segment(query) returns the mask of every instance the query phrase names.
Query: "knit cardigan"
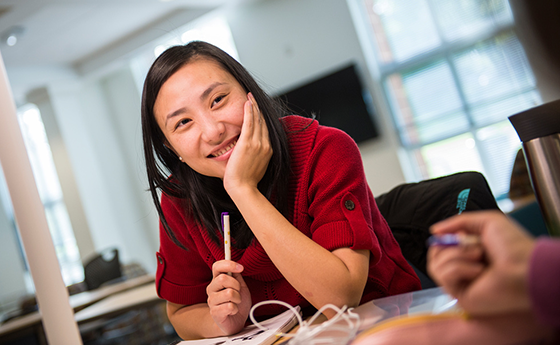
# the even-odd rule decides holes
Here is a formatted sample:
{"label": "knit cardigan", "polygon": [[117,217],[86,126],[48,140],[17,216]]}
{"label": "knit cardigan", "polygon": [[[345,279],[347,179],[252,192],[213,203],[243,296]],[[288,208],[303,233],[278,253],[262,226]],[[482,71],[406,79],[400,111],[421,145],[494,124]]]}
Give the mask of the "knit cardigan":
{"label": "knit cardigan", "polygon": [[[297,116],[282,117],[290,145],[292,175],[288,186],[289,220],[296,228],[329,251],[344,247],[356,250],[365,249],[370,251],[368,279],[361,299],[362,303],[377,298],[420,289],[420,281],[405,259],[385,220],[381,215],[366,180],[360,153],[356,144],[347,134],[337,129],[319,125],[317,121]],[[171,241],[160,223],[160,250],[156,255],[158,261],[156,279],[157,292],[160,297],[174,303],[188,305],[207,302],[206,288],[212,279],[211,267],[215,261],[224,259],[223,245],[212,241],[206,231],[187,216],[184,205],[185,201],[162,194],[161,204],[166,220],[178,239],[188,250],[182,249]],[[244,266],[243,277],[250,291],[253,304],[265,300],[280,300],[304,308],[310,305],[295,288],[291,286],[274,265],[259,242],[255,239],[247,249],[232,248],[232,260]],[[274,304],[269,304],[256,309],[255,315],[273,315],[283,311],[284,307]]]}

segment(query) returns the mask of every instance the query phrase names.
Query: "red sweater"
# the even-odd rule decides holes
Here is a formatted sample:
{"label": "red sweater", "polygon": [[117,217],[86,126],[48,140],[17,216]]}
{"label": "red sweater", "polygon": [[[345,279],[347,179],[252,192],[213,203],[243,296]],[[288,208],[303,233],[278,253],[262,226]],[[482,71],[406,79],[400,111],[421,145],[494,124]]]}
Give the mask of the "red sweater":
{"label": "red sweater", "polygon": [[[288,193],[290,221],[296,228],[330,251],[345,246],[356,250],[365,249],[371,250],[368,280],[362,298],[362,303],[377,298],[421,289],[419,280],[402,255],[401,251],[388,226],[378,209],[365,177],[360,153],[356,144],[346,133],[334,128],[320,126],[316,121],[296,116],[289,116],[282,119],[288,134],[290,148],[292,173]],[[224,259],[223,245],[212,242],[206,232],[186,216],[180,200],[163,195],[161,203],[166,220],[178,239],[189,251],[182,250],[170,240],[160,224],[160,250],[157,254],[158,262],[156,286],[160,297],[174,303],[188,305],[207,302],[206,288],[212,278],[211,266],[215,261]],[[287,282],[269,258],[257,239],[245,250],[232,248],[232,259],[244,266],[243,277],[250,290],[253,304],[265,300],[282,300],[292,305],[309,306],[308,302]],[[282,306],[271,304],[257,308],[255,315],[273,315],[285,310]]]}

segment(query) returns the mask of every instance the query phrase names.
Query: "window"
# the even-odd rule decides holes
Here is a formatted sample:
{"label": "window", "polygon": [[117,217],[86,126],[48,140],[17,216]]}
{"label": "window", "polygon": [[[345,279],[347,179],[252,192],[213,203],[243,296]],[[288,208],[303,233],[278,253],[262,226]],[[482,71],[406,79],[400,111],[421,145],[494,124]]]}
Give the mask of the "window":
{"label": "window", "polygon": [[18,110],[18,118],[39,194],[45,210],[47,221],[65,284],[70,285],[84,280],[83,269],[78,249],[68,214],[63,199],[62,191],[39,110],[34,104],[28,104]]}
{"label": "window", "polygon": [[357,0],[354,4],[361,8],[362,17],[356,17],[368,33],[364,47],[370,50],[376,62],[377,78],[383,88],[401,144],[414,171],[408,174],[410,179],[420,180],[467,170],[480,171],[485,175],[495,196],[499,199],[505,197],[509,189],[509,181],[514,158],[521,145],[518,136],[506,117],[542,103],[535,80],[522,47],[513,30],[514,22],[507,0]]}

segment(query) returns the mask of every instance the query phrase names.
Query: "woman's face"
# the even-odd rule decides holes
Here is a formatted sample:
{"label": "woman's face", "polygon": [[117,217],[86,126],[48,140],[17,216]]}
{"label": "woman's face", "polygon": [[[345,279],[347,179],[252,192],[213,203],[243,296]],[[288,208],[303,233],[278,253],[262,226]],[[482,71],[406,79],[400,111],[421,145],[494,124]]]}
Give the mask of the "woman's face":
{"label": "woman's face", "polygon": [[183,66],[168,79],[162,86],[159,92],[154,105],[154,112],[156,120],[167,140],[166,145],[194,170],[203,175],[214,177],[223,178],[226,165],[240,134],[244,116],[244,105],[248,98],[246,92],[233,76],[215,62],[204,59],[197,59]]}

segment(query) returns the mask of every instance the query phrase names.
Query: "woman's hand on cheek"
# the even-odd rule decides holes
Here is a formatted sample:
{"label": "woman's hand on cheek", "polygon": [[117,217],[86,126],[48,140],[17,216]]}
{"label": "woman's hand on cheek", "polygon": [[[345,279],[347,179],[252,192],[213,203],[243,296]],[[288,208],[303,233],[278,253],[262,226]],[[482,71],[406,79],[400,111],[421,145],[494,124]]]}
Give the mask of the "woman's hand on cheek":
{"label": "woman's hand on cheek", "polygon": [[[207,287],[207,293],[208,297],[207,302],[212,318],[225,335],[230,335],[239,332],[245,325],[251,306],[251,299],[250,292],[241,274],[243,267],[235,262],[223,260],[215,263],[212,268],[213,274],[213,278],[211,282]],[[232,276],[225,273],[232,272]]]}
{"label": "woman's hand on cheek", "polygon": [[244,119],[239,139],[227,164],[223,179],[224,187],[230,196],[236,191],[246,188],[256,188],[258,183],[264,175],[273,152],[270,144],[269,135],[265,120],[260,112],[257,104],[251,93],[248,93],[248,100],[244,106]]}

